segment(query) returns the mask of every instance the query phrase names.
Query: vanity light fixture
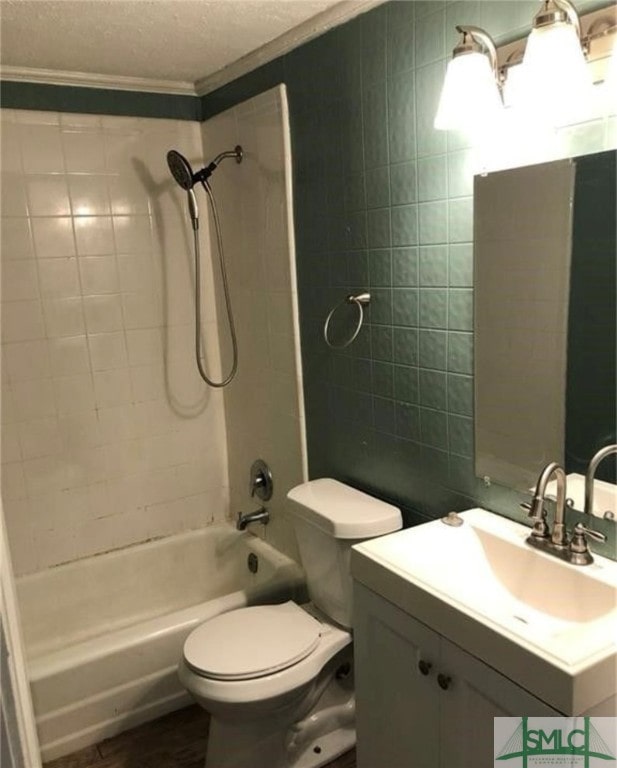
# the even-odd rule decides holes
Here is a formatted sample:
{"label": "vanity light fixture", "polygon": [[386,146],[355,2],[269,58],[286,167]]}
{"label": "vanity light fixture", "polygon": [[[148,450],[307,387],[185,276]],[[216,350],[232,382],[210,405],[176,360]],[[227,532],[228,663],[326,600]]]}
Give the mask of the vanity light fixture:
{"label": "vanity light fixture", "polygon": [[524,109],[532,115],[554,125],[572,122],[587,111],[592,97],[592,80],[586,60],[579,16],[574,6],[567,0],[543,0],[542,7],[533,20],[532,32],[528,36],[520,73],[521,87],[516,89],[517,101],[512,106]]}
{"label": "vanity light fixture", "polygon": [[448,66],[434,126],[443,130],[465,130],[485,127],[485,136],[495,129],[493,118],[504,118],[497,127],[517,132],[544,127],[551,131],[556,127],[598,117],[602,112],[617,113],[617,84],[614,79],[617,68],[617,2],[579,17],[570,0],[541,0],[541,8],[533,20],[533,27],[528,37],[507,42],[497,48],[487,31],[471,26],[456,26],[457,31],[463,35]]}
{"label": "vanity light fixture", "polygon": [[453,51],[452,58],[448,65],[438,108],[434,122],[434,127],[439,130],[463,130],[472,131],[479,127],[490,128],[498,118],[503,108],[499,85],[496,47],[490,35],[482,29],[474,26],[456,26],[457,31],[463,36]]}

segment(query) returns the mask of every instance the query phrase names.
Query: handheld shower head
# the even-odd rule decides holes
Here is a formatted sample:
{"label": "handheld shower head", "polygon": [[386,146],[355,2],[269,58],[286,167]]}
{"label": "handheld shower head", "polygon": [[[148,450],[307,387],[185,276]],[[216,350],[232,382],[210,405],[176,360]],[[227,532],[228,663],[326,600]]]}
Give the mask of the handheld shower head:
{"label": "handheld shower head", "polygon": [[241,163],[243,158],[243,148],[238,144],[233,150],[223,152],[216,156],[214,160],[196,172],[194,172],[189,162],[182,154],[175,150],[170,150],[167,154],[167,161],[171,174],[182,189],[188,191],[198,182],[205,182],[212,174],[216,169],[222,160],[228,158],[235,158],[237,163]]}
{"label": "handheld shower head", "polygon": [[189,191],[195,183],[194,176],[191,165],[185,157],[176,150],[172,150],[167,153],[167,162],[172,176],[182,189]]}
{"label": "handheld shower head", "polygon": [[167,161],[171,174],[180,187],[187,192],[189,208],[193,229],[197,231],[199,214],[196,199],[193,189],[194,185],[200,181],[205,187],[208,179],[223,159],[234,157],[239,164],[243,158],[243,151],[241,146],[237,145],[234,150],[222,152],[208,165],[202,168],[195,174],[189,162],[180,152],[171,149],[167,154]]}
{"label": "handheld shower head", "polygon": [[193,229],[197,230],[199,226],[199,214],[196,197],[193,188],[196,180],[189,162],[184,156],[175,150],[172,150],[167,153],[167,160],[170,171],[174,179],[182,189],[187,192],[189,212]]}

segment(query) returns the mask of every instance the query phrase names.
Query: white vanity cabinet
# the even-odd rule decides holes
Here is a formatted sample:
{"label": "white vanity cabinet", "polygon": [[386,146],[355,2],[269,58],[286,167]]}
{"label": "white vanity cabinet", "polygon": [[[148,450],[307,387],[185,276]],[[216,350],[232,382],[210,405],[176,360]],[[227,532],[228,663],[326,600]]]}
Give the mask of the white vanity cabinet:
{"label": "white vanity cabinet", "polygon": [[493,765],[493,718],[500,716],[557,716],[561,714],[479,660],[467,653],[397,607],[356,581],[354,587],[354,642],[357,709],[357,768],[488,768]]}

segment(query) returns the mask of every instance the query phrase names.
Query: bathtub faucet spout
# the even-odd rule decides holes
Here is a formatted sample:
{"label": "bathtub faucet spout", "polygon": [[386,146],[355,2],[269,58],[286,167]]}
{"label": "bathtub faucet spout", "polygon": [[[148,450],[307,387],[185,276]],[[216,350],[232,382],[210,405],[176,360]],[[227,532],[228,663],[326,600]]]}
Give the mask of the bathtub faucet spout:
{"label": "bathtub faucet spout", "polygon": [[241,531],[245,530],[249,524],[259,522],[265,525],[269,522],[270,516],[268,510],[264,507],[260,507],[257,511],[250,513],[246,513],[238,512],[236,527]]}

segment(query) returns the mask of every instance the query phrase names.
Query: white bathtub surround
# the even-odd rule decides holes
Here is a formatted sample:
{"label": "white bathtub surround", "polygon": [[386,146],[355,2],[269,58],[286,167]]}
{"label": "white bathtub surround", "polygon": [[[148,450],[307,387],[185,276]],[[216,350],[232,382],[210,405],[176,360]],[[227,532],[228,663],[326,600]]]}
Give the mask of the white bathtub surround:
{"label": "white bathtub surround", "polygon": [[[239,363],[237,378],[224,390],[229,461],[230,511],[234,518],[238,511],[252,511],[258,507],[248,494],[249,469],[255,458],[262,458],[270,465],[274,480],[274,495],[267,505],[272,519],[267,527],[252,525],[253,532],[265,537],[279,549],[294,557],[298,557],[294,533],[285,508],[286,491],[307,478],[303,393],[297,303],[289,127],[285,86],[279,86],[203,123],[202,130],[205,157],[209,158],[240,143],[245,153],[242,164],[226,172],[223,166],[211,179],[218,203],[228,262],[230,287],[238,333]],[[224,369],[228,368],[230,345],[226,324],[221,320],[219,330]],[[224,317],[221,284],[217,279],[216,292],[220,318]]]}
{"label": "white bathtub surround", "polygon": [[[190,700],[177,679],[177,666],[186,636],[200,623],[223,612],[261,602],[274,602],[302,596],[303,574],[297,564],[251,534],[241,534],[227,526],[213,526],[207,529],[180,534],[165,539],[86,559],[20,578],[17,584],[29,662],[29,671],[44,761],[72,752],[184,705]],[[258,573],[250,573],[246,560],[251,553],[258,557]]]}
{"label": "white bathtub surround", "polygon": [[[189,122],[2,110],[2,492],[23,617],[28,663],[43,759],[53,759],[183,705],[190,700],[177,681],[176,668],[185,636],[199,623],[220,612],[263,600],[288,599],[300,573],[295,563],[250,535],[211,525],[254,508],[247,494],[249,469],[255,457],[265,458],[273,469],[275,486],[268,529],[252,526],[279,549],[297,559],[296,541],[285,511],[285,492],[307,477],[292,220],[290,143],[284,89],[278,88],[204,125]],[[166,152],[176,147],[196,168],[238,142],[245,148],[243,164],[223,164],[211,180],[220,211],[239,341],[239,376],[224,392],[204,386],[194,361],[194,294],[192,241],[185,196],[168,173]],[[202,310],[205,365],[216,379],[229,367],[229,338],[220,302],[219,274],[214,270],[206,202],[200,193],[202,253]],[[255,577],[245,567],[250,548],[262,562]]]}
{"label": "white bathtub surround", "polygon": [[[193,269],[185,197],[168,172],[165,154],[176,146],[197,166],[203,161],[199,124],[181,121],[2,110],[2,491],[15,571],[23,574],[82,557],[223,520],[228,511],[227,462],[222,393],[206,388],[196,373],[193,355]],[[208,363],[215,368],[220,365],[207,227],[204,220],[203,313]]]}

